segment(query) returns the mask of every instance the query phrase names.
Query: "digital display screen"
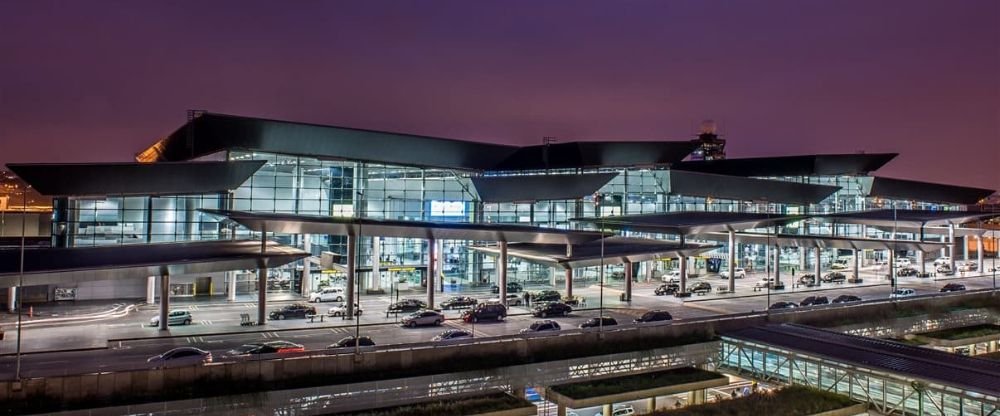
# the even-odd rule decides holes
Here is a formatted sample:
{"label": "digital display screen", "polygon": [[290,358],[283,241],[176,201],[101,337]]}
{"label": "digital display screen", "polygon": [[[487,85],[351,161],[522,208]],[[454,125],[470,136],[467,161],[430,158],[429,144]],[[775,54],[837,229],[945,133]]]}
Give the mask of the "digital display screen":
{"label": "digital display screen", "polygon": [[444,201],[432,200],[430,203],[430,216],[440,217],[465,216],[465,201]]}

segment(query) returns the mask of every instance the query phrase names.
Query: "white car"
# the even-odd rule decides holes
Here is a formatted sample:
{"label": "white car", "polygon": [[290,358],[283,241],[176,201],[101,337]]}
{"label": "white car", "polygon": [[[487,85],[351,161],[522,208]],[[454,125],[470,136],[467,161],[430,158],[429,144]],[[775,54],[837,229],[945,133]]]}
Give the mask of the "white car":
{"label": "white car", "polygon": [[896,258],[895,261],[894,267],[899,268],[910,267],[911,265],[911,261],[907,258]]}
{"label": "white car", "polygon": [[[746,272],[744,268],[736,267],[734,274],[735,278],[746,278]],[[726,278],[730,277],[730,272],[726,269],[720,269],[719,273],[721,277]]]}
{"label": "white car", "polygon": [[343,302],[346,295],[344,288],[335,288],[329,287],[317,292],[312,292],[309,297],[310,302],[326,302],[330,301]]}
{"label": "white car", "polygon": [[957,267],[959,272],[966,272],[975,271],[979,268],[978,267],[977,263],[973,262],[967,262]]}
{"label": "white car", "polygon": [[902,288],[898,289],[896,289],[891,295],[892,298],[897,298],[914,296],[916,292],[915,291],[914,289]]}
{"label": "white car", "polygon": [[934,266],[950,265],[950,257],[940,257],[934,260]]}
{"label": "white car", "polygon": [[[346,303],[342,303],[342,304],[331,307],[328,311],[328,316],[336,317],[341,316],[347,315],[347,307]],[[360,316],[363,311],[359,305],[355,304],[354,310],[355,316]]]}
{"label": "white car", "polygon": [[662,281],[665,283],[680,283],[680,270],[672,270],[662,275]]}

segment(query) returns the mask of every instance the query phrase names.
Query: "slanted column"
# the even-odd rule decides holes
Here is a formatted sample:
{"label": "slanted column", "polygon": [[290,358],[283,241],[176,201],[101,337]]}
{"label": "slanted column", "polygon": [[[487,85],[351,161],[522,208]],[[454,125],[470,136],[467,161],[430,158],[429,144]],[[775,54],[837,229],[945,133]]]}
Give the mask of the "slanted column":
{"label": "slanted column", "polygon": [[228,280],[227,284],[228,286],[227,297],[227,301],[232,302],[236,302],[236,290],[237,284],[236,286],[237,273],[234,271],[230,271],[226,273]]}
{"label": "slanted column", "polygon": [[[262,258],[261,260],[261,264],[257,270],[258,276],[258,325],[265,325],[267,320],[266,303],[267,279],[268,275],[267,268]],[[262,228],[261,235],[261,242],[260,251],[263,256],[266,252],[266,228]]]}
{"label": "slanted column", "polygon": [[816,246],[814,251],[815,257],[815,261],[814,270],[815,278],[814,282],[817,287],[821,286],[821,255],[822,251],[820,247]]}
{"label": "slanted column", "polygon": [[499,294],[500,302],[505,306],[507,306],[507,274],[508,252],[508,248],[506,240],[499,242],[500,254],[497,265]]}
{"label": "slanted column", "polygon": [[625,298],[627,302],[631,302],[632,295],[633,265],[631,261],[626,260],[624,263],[625,291]]}
{"label": "slanted column", "polygon": [[434,309],[434,297],[436,272],[437,242],[433,237],[428,240],[428,246],[427,283],[426,288],[427,304],[429,308]]}
{"label": "slanted column", "polygon": [[[572,298],[573,294],[573,271],[570,267],[565,270],[565,298]],[[567,243],[566,250],[566,254],[567,258],[572,258],[572,245]]]}
{"label": "slanted column", "polygon": [[984,274],[985,269],[984,268],[984,244],[982,236],[976,236],[977,249],[977,273],[981,275]]}
{"label": "slanted column", "polygon": [[310,254],[303,259],[303,266],[301,279],[301,294],[304,296],[309,296],[312,291],[311,266],[310,258],[312,253],[311,248],[311,239],[309,234],[302,235],[303,241],[303,250]]}
{"label": "slanted column", "polygon": [[736,252],[735,231],[729,229],[728,234],[728,270],[729,274],[728,279],[728,289],[729,293],[733,293],[735,290],[735,282]]}
{"label": "slanted column", "polygon": [[956,271],[955,262],[955,235],[954,224],[948,224],[948,248],[949,266],[952,271]]}
{"label": "slanted column", "polygon": [[149,305],[155,305],[156,283],[156,276],[147,276],[146,299],[146,303]]}
{"label": "slanted column", "polygon": [[16,303],[17,299],[17,287],[13,286],[8,288],[8,299],[7,303],[9,312],[13,313],[17,311],[17,307]]}
{"label": "slanted column", "polygon": [[159,330],[167,330],[169,310],[169,285],[170,287],[169,276],[165,271],[160,277],[161,283],[161,297],[159,323]]}
{"label": "slanted column", "polygon": [[355,314],[354,305],[358,302],[355,298],[356,294],[356,255],[358,236],[349,234],[347,237],[347,252],[346,261],[347,277],[345,291],[347,292],[346,300],[347,308],[346,319],[355,319]]}

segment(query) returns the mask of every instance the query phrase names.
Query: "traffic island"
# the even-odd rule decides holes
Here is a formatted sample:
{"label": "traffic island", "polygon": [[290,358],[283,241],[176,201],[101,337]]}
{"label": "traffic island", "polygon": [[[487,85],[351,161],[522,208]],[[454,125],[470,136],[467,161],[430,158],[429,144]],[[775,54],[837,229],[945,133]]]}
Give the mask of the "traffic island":
{"label": "traffic island", "polygon": [[496,392],[491,394],[470,396],[450,397],[429,401],[397,406],[345,413],[337,413],[330,416],[428,416],[451,415],[490,416],[532,416],[537,414],[537,407],[527,400],[513,396],[503,392]]}
{"label": "traffic island", "polygon": [[868,407],[864,404],[856,402],[845,396],[804,386],[789,386],[775,391],[754,393],[748,396],[705,404],[691,405],[679,409],[655,411],[652,416],[740,416],[777,415],[800,416],[847,416],[865,413]]}
{"label": "traffic island", "polygon": [[559,416],[565,416],[568,409],[577,409],[596,406],[604,406],[603,414],[610,414],[613,404],[644,399],[649,400],[649,408],[654,410],[656,397],[686,392],[690,392],[693,402],[704,402],[706,388],[729,385],[729,378],[722,374],[690,367],[674,369],[584,382],[556,385],[545,388],[543,394],[546,399],[556,404]]}

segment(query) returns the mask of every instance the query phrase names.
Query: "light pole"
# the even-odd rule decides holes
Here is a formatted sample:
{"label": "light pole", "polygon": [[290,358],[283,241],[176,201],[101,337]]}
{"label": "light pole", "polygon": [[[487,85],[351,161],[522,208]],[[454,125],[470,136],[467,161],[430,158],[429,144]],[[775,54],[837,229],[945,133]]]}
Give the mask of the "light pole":
{"label": "light pole", "polygon": [[[354,296],[357,307],[354,305],[349,305],[348,310],[354,313],[356,315],[349,318],[355,321],[355,354],[360,355],[360,316],[357,309],[360,309],[361,300],[360,299],[361,292],[360,287],[360,281],[355,274],[354,279],[353,278],[355,284],[353,288],[349,288],[349,290],[355,290],[356,295]],[[356,213],[355,217],[358,222],[358,232],[354,244],[360,244],[362,233],[362,218]],[[359,199],[359,204],[366,203],[363,199],[365,191],[361,190],[357,192]],[[377,260],[373,269],[373,273],[377,273],[380,266],[379,262]],[[352,269],[356,273],[356,269]],[[351,260],[356,261],[356,259]]]}

